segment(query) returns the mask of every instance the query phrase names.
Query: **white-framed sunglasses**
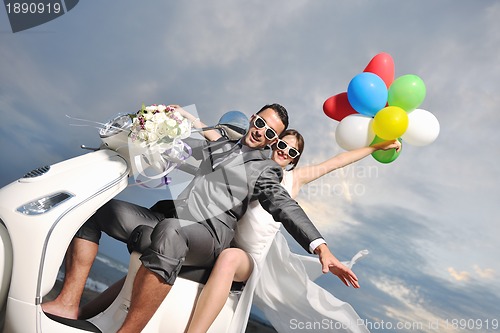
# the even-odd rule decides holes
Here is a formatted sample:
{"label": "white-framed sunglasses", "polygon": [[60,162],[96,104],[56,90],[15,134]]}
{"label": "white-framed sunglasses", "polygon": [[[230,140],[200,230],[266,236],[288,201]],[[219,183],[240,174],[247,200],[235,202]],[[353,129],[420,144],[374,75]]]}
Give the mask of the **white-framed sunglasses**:
{"label": "white-framed sunglasses", "polygon": [[286,142],[280,139],[279,138],[276,144],[277,149],[278,149],[286,153],[289,157],[293,159],[300,155],[300,152],[296,149],[287,144]]}
{"label": "white-framed sunglasses", "polygon": [[261,117],[257,115],[254,115],[254,119],[253,123],[256,128],[259,129],[265,128],[266,129],[265,134],[266,139],[268,140],[272,140],[276,138],[278,136],[274,129],[267,125],[266,121]]}

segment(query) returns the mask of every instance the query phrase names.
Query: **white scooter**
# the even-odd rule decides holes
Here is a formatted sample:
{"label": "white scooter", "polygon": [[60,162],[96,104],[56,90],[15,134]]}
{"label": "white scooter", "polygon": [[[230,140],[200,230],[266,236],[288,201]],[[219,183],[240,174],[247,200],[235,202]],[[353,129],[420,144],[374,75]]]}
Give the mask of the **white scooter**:
{"label": "white scooter", "polygon": [[[139,254],[135,252],[131,255],[128,274],[121,290],[109,307],[88,320],[69,320],[45,314],[41,306],[43,298],[53,288],[67,249],[76,231],[96,210],[127,187],[131,168],[127,139],[130,117],[122,114],[109,122],[99,131],[103,144],[100,148],[80,156],[52,165],[39,168],[29,172],[23,177],[0,189],[0,323],[5,333],[28,333],[115,332],[121,326],[129,308],[133,280],[140,265]],[[210,272],[202,268],[184,268],[171,291],[142,332],[154,333],[161,332],[184,332],[192,313],[193,306]],[[242,136],[248,125],[248,119],[241,112],[231,111],[223,116],[215,127],[232,139]],[[231,292],[223,309],[208,332],[226,333],[237,304],[239,292]]]}

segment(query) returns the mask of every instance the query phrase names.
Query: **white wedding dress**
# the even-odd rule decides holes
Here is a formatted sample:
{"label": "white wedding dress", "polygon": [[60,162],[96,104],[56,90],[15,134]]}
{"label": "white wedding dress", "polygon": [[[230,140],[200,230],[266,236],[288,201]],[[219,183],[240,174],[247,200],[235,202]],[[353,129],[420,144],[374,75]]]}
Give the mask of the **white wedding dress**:
{"label": "white wedding dress", "polygon": [[[350,305],[336,298],[330,293],[312,281],[322,274],[319,259],[315,257],[300,255],[291,252],[285,238],[280,231],[281,223],[275,222],[271,215],[261,207],[259,202],[255,200],[250,203],[246,213],[238,223],[234,239],[234,245],[246,251],[254,259],[254,266],[253,271],[243,291],[230,327],[229,332],[244,333],[252,302],[263,312],[277,331],[281,333],[293,331],[298,331],[302,328],[310,332],[323,331],[348,332],[354,333],[363,332],[369,332],[358,315]],[[284,172],[282,185],[292,194],[293,178],[293,171]],[[344,262],[349,268],[369,251],[364,250],[357,253],[350,262]]]}

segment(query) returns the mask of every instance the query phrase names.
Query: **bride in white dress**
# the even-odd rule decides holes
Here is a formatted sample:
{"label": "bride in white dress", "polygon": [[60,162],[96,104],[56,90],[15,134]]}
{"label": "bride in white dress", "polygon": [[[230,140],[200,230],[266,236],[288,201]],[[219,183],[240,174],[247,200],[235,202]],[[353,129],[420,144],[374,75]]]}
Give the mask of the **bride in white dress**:
{"label": "bride in white dress", "polygon": [[[322,268],[317,258],[295,254],[291,252],[285,239],[279,230],[282,224],[274,221],[273,217],[262,208],[257,200],[250,203],[246,213],[238,223],[234,240],[234,248],[224,250],[218,258],[211,275],[201,294],[187,333],[206,332],[222,307],[227,297],[232,281],[247,281],[239,301],[229,332],[245,332],[252,302],[265,313],[266,317],[278,332],[298,331],[302,327],[308,331],[312,331],[359,332],[369,332],[353,308],[313,282],[322,272]],[[295,168],[303,148],[303,138],[296,130],[287,130],[281,134],[280,139],[273,147],[272,159],[285,169],[291,165],[290,171],[284,171],[282,184],[292,197],[296,197],[301,186],[310,182],[332,171],[357,161],[380,149],[401,149],[398,140],[385,142],[343,153],[317,165]],[[357,253],[350,261],[343,264],[350,268],[360,258],[369,252],[365,250]],[[329,271],[323,267],[323,273]],[[349,281],[343,281],[348,287]],[[357,281],[353,286],[358,288]]]}

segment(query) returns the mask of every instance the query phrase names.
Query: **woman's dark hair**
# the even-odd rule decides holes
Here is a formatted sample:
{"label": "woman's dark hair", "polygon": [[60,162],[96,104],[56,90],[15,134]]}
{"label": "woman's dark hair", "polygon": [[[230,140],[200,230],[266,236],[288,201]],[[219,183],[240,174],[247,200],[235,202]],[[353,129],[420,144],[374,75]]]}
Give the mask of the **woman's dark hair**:
{"label": "woman's dark hair", "polygon": [[297,142],[297,150],[299,151],[300,155],[299,155],[295,158],[293,160],[290,164],[292,167],[288,170],[292,170],[295,168],[299,161],[301,156],[304,149],[305,142],[303,137],[297,130],[293,129],[289,129],[282,132],[279,137],[281,139],[286,136],[293,136],[296,138]]}
{"label": "woman's dark hair", "polygon": [[278,115],[284,125],[284,129],[286,130],[289,124],[288,112],[287,111],[282,105],[275,103],[273,104],[269,104],[262,107],[257,113],[258,114],[268,108],[274,110]]}

